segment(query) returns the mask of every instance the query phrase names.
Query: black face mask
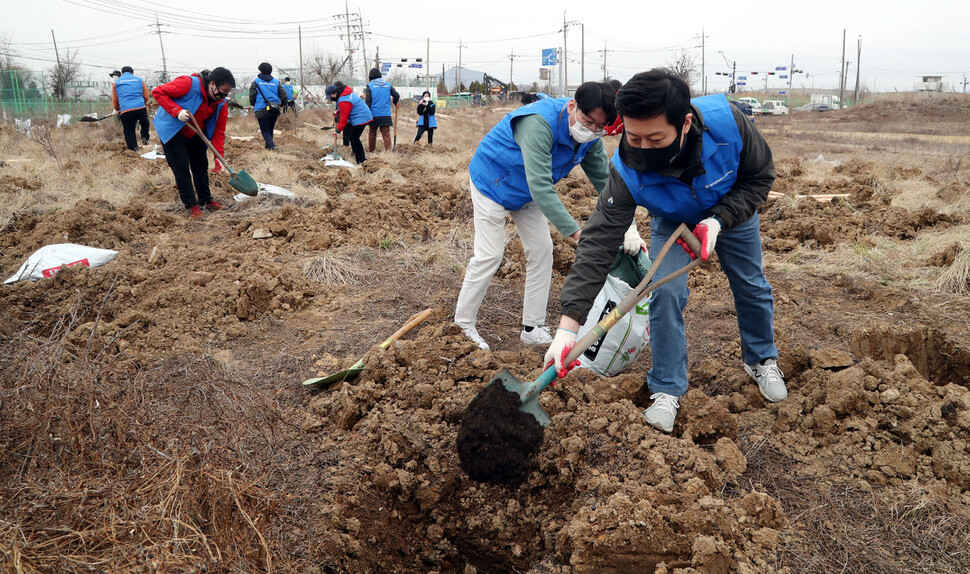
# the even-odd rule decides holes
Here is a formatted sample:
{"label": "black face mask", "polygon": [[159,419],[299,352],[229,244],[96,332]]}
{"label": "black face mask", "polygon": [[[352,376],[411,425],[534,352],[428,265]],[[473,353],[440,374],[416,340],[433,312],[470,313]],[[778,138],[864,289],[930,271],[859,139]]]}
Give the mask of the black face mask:
{"label": "black face mask", "polygon": [[682,132],[678,132],[677,136],[671,144],[662,148],[641,148],[637,149],[643,166],[647,170],[657,172],[669,167],[680,153]]}

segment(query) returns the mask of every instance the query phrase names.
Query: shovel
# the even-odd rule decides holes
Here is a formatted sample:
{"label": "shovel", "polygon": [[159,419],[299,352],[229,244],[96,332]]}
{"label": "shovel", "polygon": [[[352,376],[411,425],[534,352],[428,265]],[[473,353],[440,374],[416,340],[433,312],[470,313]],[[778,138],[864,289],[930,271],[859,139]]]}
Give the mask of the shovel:
{"label": "shovel", "polygon": [[81,116],[80,120],[82,122],[96,122],[104,120],[114,116],[113,114],[109,115],[99,118],[93,117],[90,115]]}
{"label": "shovel", "polygon": [[[303,381],[303,386],[313,386],[321,383],[326,387],[335,382],[342,381],[348,381],[357,377],[364,367],[363,358],[362,358],[349,368],[325,377],[313,378]],[[391,344],[429,317],[433,313],[434,309],[429,308],[412,316],[402,327],[378,346],[382,350],[388,348]]]}
{"label": "shovel", "polygon": [[[575,361],[593,344],[601,338],[628,312],[641,300],[658,287],[686,273],[703,262],[699,257],[675,272],[654,283],[650,283],[662,260],[678,238],[682,238],[695,253],[699,253],[701,247],[698,241],[685,224],[681,224],[676,231],[666,242],[643,279],[631,293],[626,297],[592,329],[579,339],[563,361],[564,365]],[[509,392],[518,394],[521,401],[520,410],[532,415],[542,427],[547,427],[551,422],[551,418],[540,406],[538,397],[542,390],[555,380],[557,376],[554,365],[550,365],[535,382],[521,382],[505,368],[501,369],[488,384],[502,383]]]}
{"label": "shovel", "polygon": [[399,105],[395,104],[394,116],[393,133],[393,137],[392,150],[396,148],[396,143],[398,123],[398,113]]}
{"label": "shovel", "polygon": [[329,155],[331,160],[343,160],[342,156],[337,150],[337,133],[335,130],[333,136],[334,142],[332,147],[332,151]]}
{"label": "shovel", "polygon": [[259,191],[259,185],[252,177],[243,170],[233,171],[222,155],[214,147],[209,140],[204,134],[193,115],[190,112],[189,116],[192,123],[187,124],[202,140],[222,164],[230,172],[229,184],[242,193],[248,196],[256,196]]}

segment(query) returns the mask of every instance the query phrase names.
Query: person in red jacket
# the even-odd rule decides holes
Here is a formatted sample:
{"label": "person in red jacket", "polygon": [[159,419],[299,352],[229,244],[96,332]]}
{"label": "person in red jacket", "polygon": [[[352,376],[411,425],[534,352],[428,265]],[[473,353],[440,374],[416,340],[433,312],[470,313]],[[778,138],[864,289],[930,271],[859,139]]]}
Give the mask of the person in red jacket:
{"label": "person in red jacket", "polygon": [[[212,211],[223,209],[222,205],[213,199],[209,189],[207,147],[203,141],[187,123],[193,116],[215,148],[224,156],[225,131],[228,114],[228,107],[225,101],[235,86],[234,76],[227,68],[218,67],[187,76],[181,76],[152,90],[152,96],[160,106],[152,122],[163,144],[164,155],[174,175],[181,200],[193,219],[203,218],[200,205]],[[213,172],[220,173],[222,166],[217,160]]]}
{"label": "person in red jacket", "polygon": [[[623,117],[618,114],[616,120],[607,126],[606,126],[604,135],[608,136],[619,135],[623,133]],[[618,92],[622,85],[622,84],[619,80],[613,79],[608,82],[615,92]]]}
{"label": "person in red jacket", "polygon": [[361,97],[354,93],[352,88],[338,81],[326,87],[325,94],[328,99],[337,103],[339,114],[335,128],[337,134],[343,132],[347,135],[358,165],[366,160],[363,145],[360,138],[367,124],[373,121],[373,117],[369,108]]}

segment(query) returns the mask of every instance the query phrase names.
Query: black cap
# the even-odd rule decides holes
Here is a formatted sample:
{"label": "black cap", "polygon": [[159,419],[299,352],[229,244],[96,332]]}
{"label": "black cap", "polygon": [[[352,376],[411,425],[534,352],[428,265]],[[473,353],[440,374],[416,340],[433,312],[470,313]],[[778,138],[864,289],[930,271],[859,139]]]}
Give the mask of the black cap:
{"label": "black cap", "polygon": [[121,71],[124,73],[132,73],[134,72],[132,67],[130,66],[124,66]]}
{"label": "black cap", "polygon": [[119,77],[123,74],[118,70],[113,70],[109,75],[109,77]]}
{"label": "black cap", "polygon": [[325,94],[328,98],[336,93],[337,89],[336,85],[333,84],[329,85],[325,88]]}

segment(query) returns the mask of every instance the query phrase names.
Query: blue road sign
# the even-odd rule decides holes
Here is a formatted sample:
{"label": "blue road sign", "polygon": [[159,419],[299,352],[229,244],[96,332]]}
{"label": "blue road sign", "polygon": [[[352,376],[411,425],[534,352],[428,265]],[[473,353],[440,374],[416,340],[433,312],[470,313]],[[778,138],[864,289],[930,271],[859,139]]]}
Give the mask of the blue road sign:
{"label": "blue road sign", "polygon": [[778,76],[779,79],[788,79],[789,76],[787,74],[783,74]]}
{"label": "blue road sign", "polygon": [[783,90],[778,92],[779,95],[786,95],[787,93],[787,92]]}
{"label": "blue road sign", "polygon": [[419,63],[413,64],[415,63],[409,65],[410,68],[422,68],[423,66],[423,65]]}
{"label": "blue road sign", "polygon": [[776,66],[775,70],[778,71],[783,71],[788,69],[787,66]]}
{"label": "blue road sign", "polygon": [[747,78],[747,76],[739,76],[738,79],[741,80],[746,80]]}
{"label": "blue road sign", "polygon": [[554,47],[553,49],[542,49],[542,66],[549,66],[557,64],[557,51]]}

